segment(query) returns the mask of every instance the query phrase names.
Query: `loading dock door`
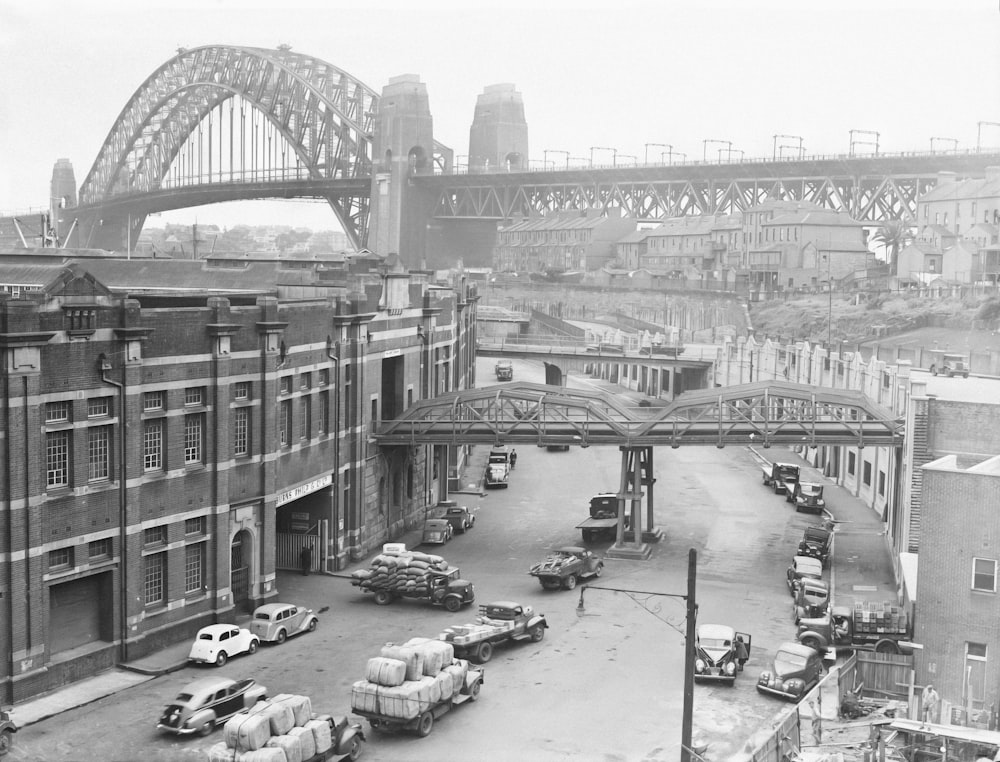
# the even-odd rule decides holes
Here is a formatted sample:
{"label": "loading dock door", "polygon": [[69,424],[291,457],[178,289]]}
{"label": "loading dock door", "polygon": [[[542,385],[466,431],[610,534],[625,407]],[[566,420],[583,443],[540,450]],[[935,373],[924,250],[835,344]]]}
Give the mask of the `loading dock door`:
{"label": "loading dock door", "polygon": [[[110,640],[109,633],[102,631],[102,626],[107,630],[111,624],[111,604],[107,599],[110,594],[110,573],[104,573],[50,586],[49,591],[50,612],[49,621],[49,635],[52,652],[63,651],[101,640]],[[107,609],[105,617],[101,617],[102,607]]]}

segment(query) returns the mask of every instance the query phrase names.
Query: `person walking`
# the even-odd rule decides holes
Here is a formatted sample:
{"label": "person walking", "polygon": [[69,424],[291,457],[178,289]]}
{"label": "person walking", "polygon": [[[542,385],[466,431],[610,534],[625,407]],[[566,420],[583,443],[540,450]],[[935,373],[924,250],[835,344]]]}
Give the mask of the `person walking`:
{"label": "person walking", "polygon": [[301,549],[300,554],[301,572],[303,576],[308,576],[311,569],[312,549],[311,544],[306,544]]}
{"label": "person walking", "polygon": [[517,455],[516,450],[512,450],[510,454],[510,459],[511,469],[515,469],[517,459]]}
{"label": "person walking", "polygon": [[921,697],[921,715],[923,725],[936,722],[939,699],[939,695],[932,684],[928,684],[923,690]]}

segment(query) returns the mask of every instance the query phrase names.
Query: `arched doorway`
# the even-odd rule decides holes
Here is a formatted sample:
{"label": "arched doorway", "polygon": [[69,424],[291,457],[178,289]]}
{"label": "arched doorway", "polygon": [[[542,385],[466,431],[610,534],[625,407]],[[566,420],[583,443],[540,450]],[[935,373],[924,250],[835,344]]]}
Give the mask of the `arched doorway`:
{"label": "arched doorway", "polygon": [[252,563],[252,538],[248,530],[240,530],[233,539],[231,547],[231,586],[234,605],[238,611],[249,611],[250,599],[250,575]]}

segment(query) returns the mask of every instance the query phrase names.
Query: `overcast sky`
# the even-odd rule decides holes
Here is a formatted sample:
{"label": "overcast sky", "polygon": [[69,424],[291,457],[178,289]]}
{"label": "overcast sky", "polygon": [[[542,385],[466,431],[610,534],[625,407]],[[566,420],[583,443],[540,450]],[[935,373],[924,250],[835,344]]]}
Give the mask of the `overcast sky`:
{"label": "overcast sky", "polygon": [[[690,158],[718,157],[718,146],[703,140],[725,140],[747,157],[772,156],[775,134],[801,136],[807,153],[848,153],[851,130],[879,131],[880,152],[929,150],[931,137],[957,139],[959,149],[975,149],[980,121],[983,146],[1000,147],[1000,31],[998,0],[732,0],[603,0],[508,0],[502,3],[457,0],[277,2],[213,0],[0,1],[0,213],[47,205],[52,166],[62,156],[72,161],[78,185],[84,180],[118,114],[143,81],[182,47],[218,44],[275,47],[284,43],[338,66],[379,92],[391,76],[417,73],[428,88],[435,138],[465,156],[476,98],[488,84],[510,82],[523,94],[532,160],[541,161],[545,148],[589,158],[591,146],[615,147],[621,157],[645,158],[647,143],[669,144]],[[169,221],[222,224],[276,222],[335,228],[334,217],[323,206],[274,203],[253,209],[206,207],[150,218],[149,226]],[[651,162],[665,148],[649,147]],[[950,140],[935,142],[937,149],[952,148]]]}

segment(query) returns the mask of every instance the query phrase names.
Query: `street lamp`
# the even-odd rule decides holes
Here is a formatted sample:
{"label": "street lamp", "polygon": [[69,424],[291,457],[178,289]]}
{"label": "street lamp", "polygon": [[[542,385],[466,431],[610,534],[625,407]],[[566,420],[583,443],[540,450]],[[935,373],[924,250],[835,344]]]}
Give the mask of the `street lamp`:
{"label": "street lamp", "polygon": [[719,159],[719,163],[723,162],[722,161],[722,152],[725,151],[727,152],[727,161],[730,162],[732,161],[732,155],[734,152],[740,154],[740,161],[742,161],[745,154],[743,150],[737,149],[733,149],[730,147],[728,148],[719,148],[718,151]]}
{"label": "street lamp", "polygon": [[[645,143],[645,151],[644,164],[649,164],[648,154],[648,150],[650,146],[661,147],[667,148],[672,153],[673,146],[669,144],[649,143]],[[661,159],[663,154],[661,153]]]}
{"label": "street lamp", "polygon": [[956,139],[945,137],[930,137],[930,150],[932,154],[935,151],[934,144],[935,141],[947,141],[952,143],[952,149],[957,151],[958,140]]}
{"label": "street lamp", "polygon": [[[567,151],[551,149],[547,149],[543,151],[543,159],[547,164],[547,156],[549,153],[558,154],[563,154],[566,158],[566,170],[569,166],[570,153]],[[555,166],[553,161],[553,168]]]}
{"label": "street lamp", "polygon": [[775,134],[773,137],[774,139],[773,160],[779,157],[779,147],[777,142],[779,138],[786,138],[796,140],[798,141],[798,145],[799,159],[803,158],[803,139],[801,136],[784,134]]}
{"label": "street lamp", "polygon": [[[876,131],[854,129],[849,130],[850,142],[850,147],[849,156],[855,156],[854,149],[856,145],[871,145],[875,147],[874,155],[878,157],[879,145],[879,141],[880,133]],[[874,141],[857,140],[854,134],[874,136]]]}
{"label": "street lamp", "polygon": [[611,151],[613,155],[613,166],[614,166],[616,155],[617,157],[617,149],[611,147],[592,146],[590,149],[590,166],[593,167],[593,159],[594,151],[597,150]]}
{"label": "street lamp", "polygon": [[733,142],[725,140],[706,139],[702,141],[703,143],[703,161],[707,161],[707,145],[710,143],[720,144],[725,145],[731,148]]}
{"label": "street lamp", "polygon": [[979,153],[981,144],[981,131],[983,126],[989,126],[1000,127],[1000,122],[980,121],[977,124],[977,147],[976,149]]}

